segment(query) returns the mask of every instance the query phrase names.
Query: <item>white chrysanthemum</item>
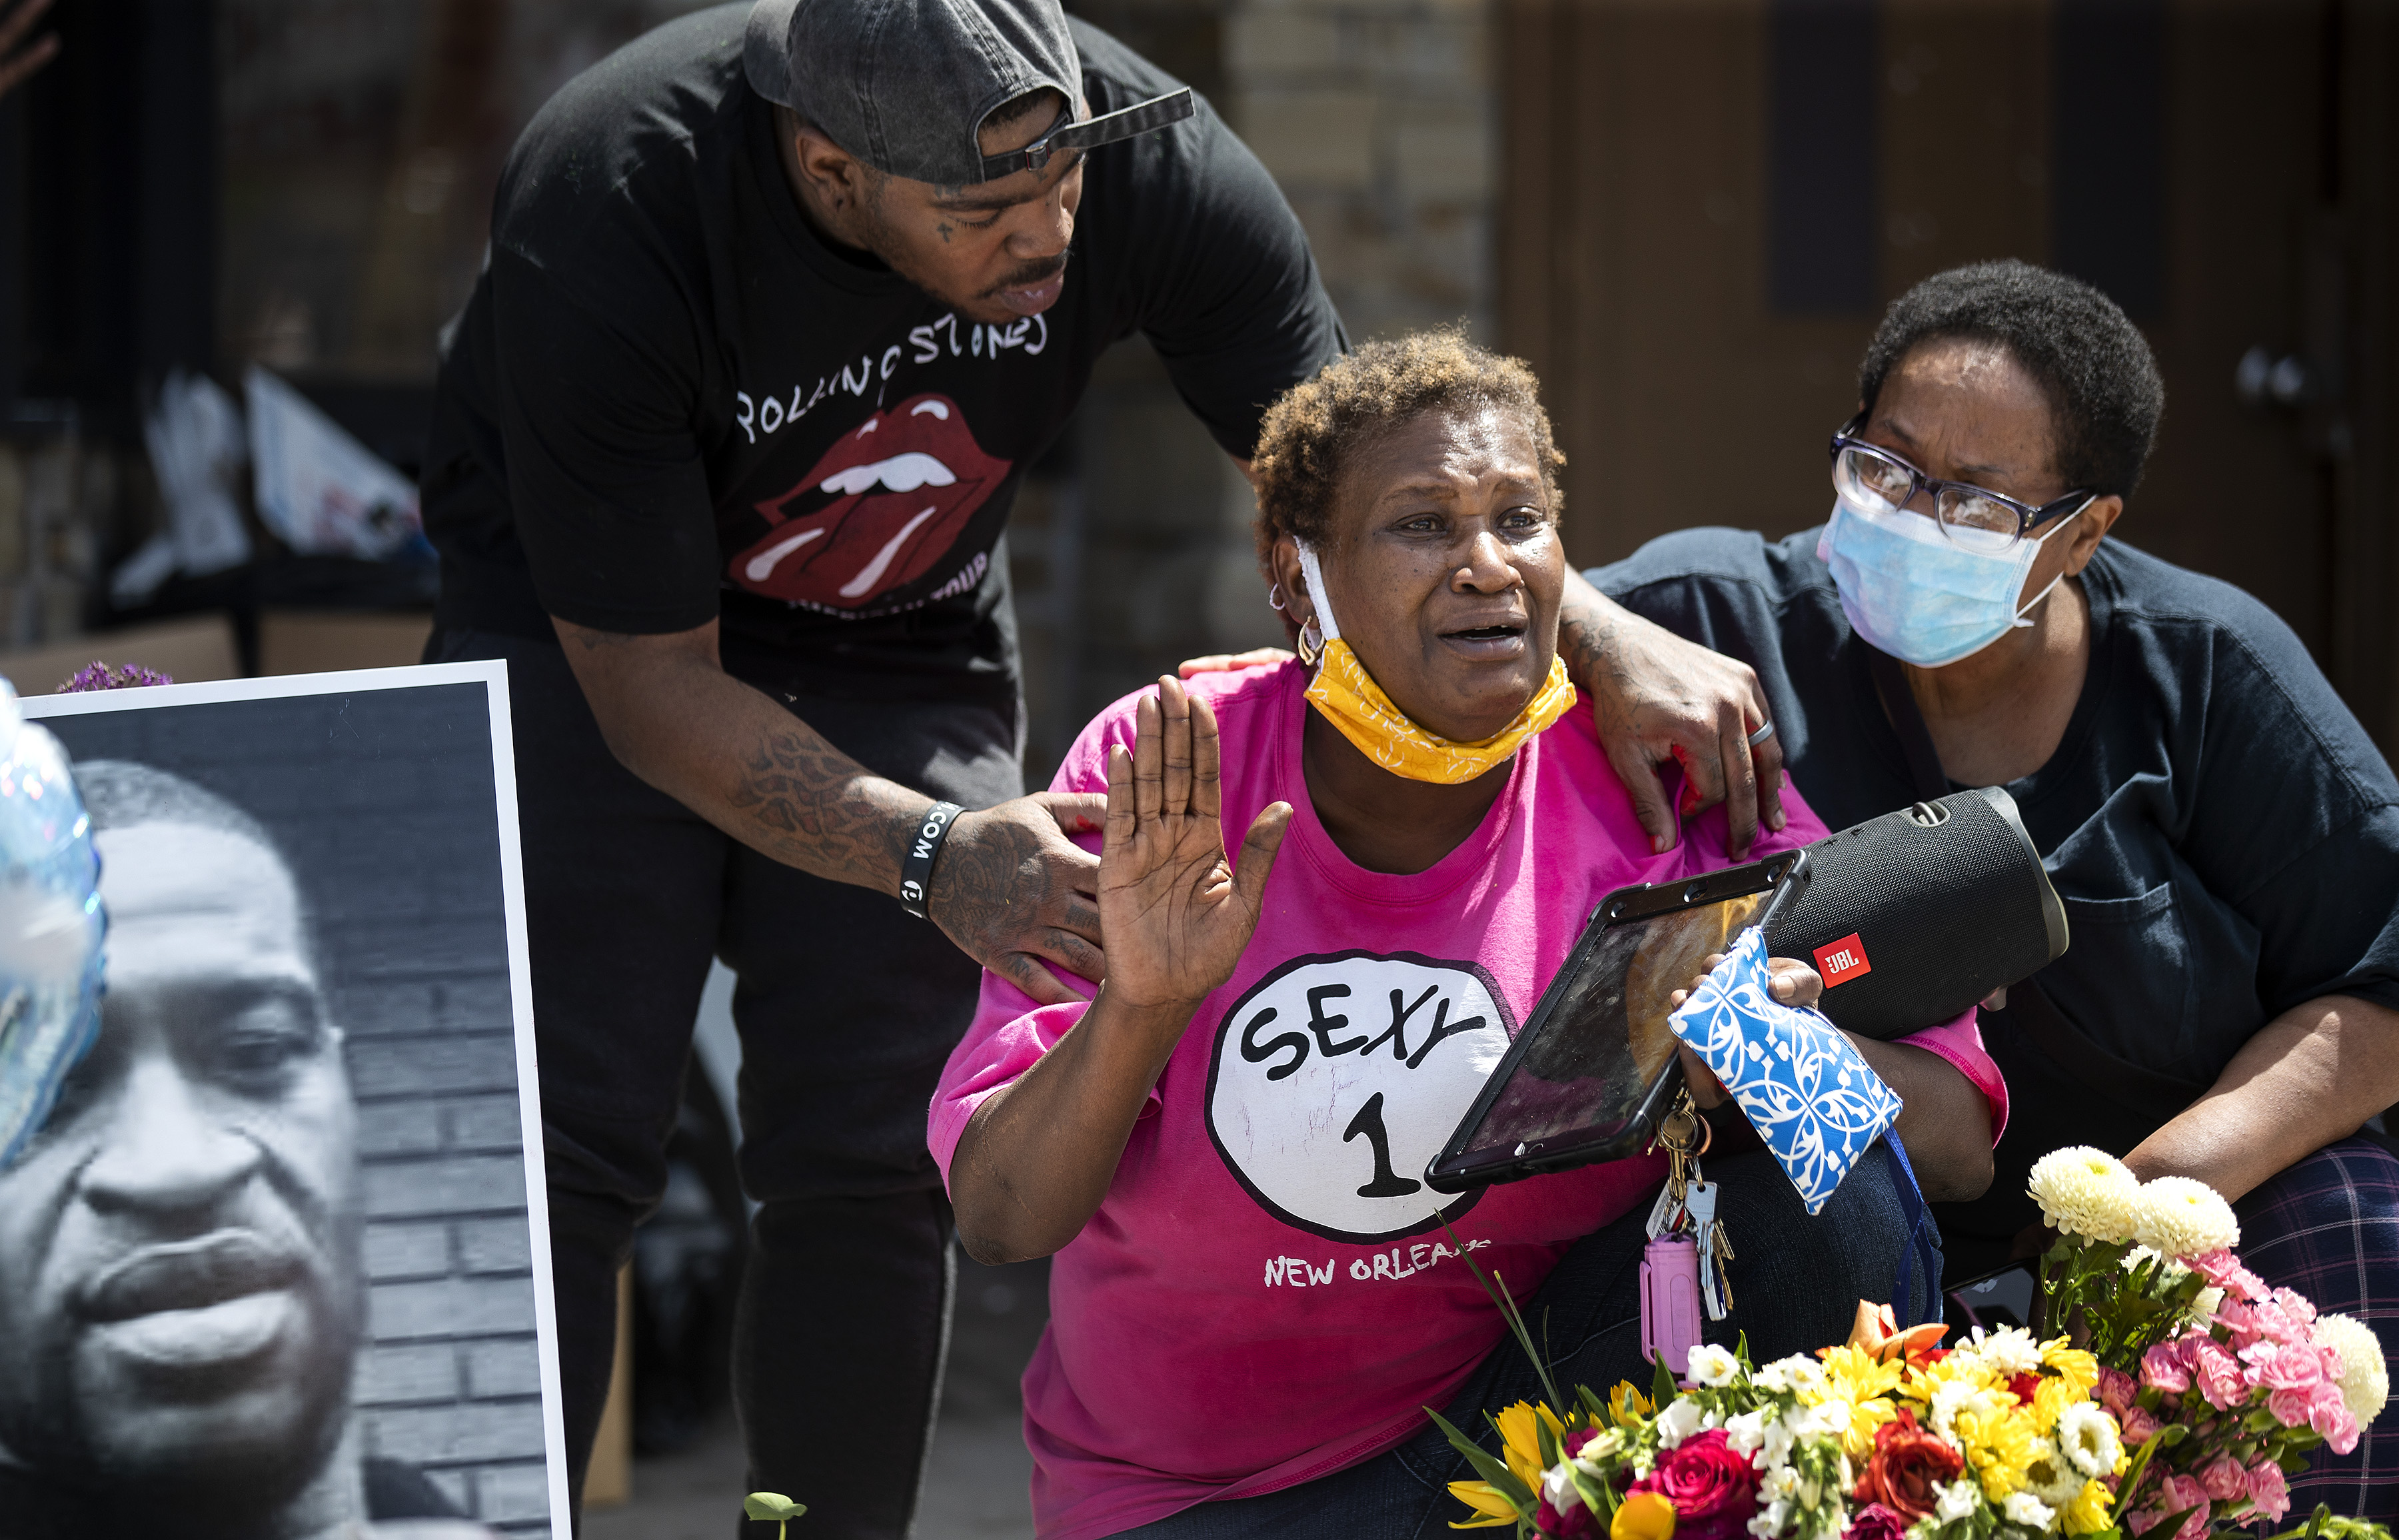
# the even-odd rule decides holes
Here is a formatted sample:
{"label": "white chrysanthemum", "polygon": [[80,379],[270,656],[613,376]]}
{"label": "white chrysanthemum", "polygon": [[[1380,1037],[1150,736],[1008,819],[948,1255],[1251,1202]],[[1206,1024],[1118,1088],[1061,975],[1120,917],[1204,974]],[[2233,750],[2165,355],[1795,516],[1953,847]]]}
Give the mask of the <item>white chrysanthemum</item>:
{"label": "white chrysanthemum", "polygon": [[2036,1435],[2031,1440],[2031,1452],[2024,1466],[2025,1488],[2053,1507],[2062,1507],[2079,1493],[2086,1479],[2050,1439]]}
{"label": "white chrysanthemum", "polygon": [[2074,1146],[2053,1151],[2034,1163],[2026,1188],[2041,1210],[2045,1223],[2062,1231],[2106,1242],[2120,1242],[2133,1237],[2135,1203],[2139,1190],[2138,1181],[2120,1160],[2091,1147]]}
{"label": "white chrysanthemum", "polygon": [[1702,1412],[1698,1403],[1689,1397],[1678,1397],[1658,1414],[1657,1421],[1661,1446],[1672,1449],[1701,1430]]}
{"label": "white chrysanthemum", "polygon": [[1983,1361],[2003,1378],[2012,1379],[2022,1374],[2037,1372],[2041,1366],[2041,1346],[2025,1329],[2004,1328],[1982,1339],[1978,1345]]}
{"label": "white chrysanthemum", "polygon": [[2206,1183],[2186,1177],[2167,1176],[2141,1184],[2134,1212],[2134,1238],[2169,1257],[2184,1258],[2237,1246],[2240,1236],[2239,1224],[2228,1202]]}
{"label": "white chrysanthemum", "polygon": [[2190,1270],[2179,1262],[2146,1245],[2135,1245],[2129,1250],[2119,1264],[2130,1274],[2145,1263],[2157,1264],[2158,1279],[2162,1284],[2170,1286],[2179,1282]]}
{"label": "white chrysanthemum", "polygon": [[2067,1460],[2085,1477],[2103,1478],[2113,1475],[2122,1449],[2119,1428],[2113,1418],[2098,1403],[2083,1401],[2066,1408],[2058,1416],[2055,1431],[2056,1442]]}
{"label": "white chrysanthemum", "polygon": [[2046,1532],[2055,1520],[2054,1510],[2032,1493],[2020,1491],[2008,1495],[2004,1501],[2002,1511],[2007,1520],[2036,1532]]}
{"label": "white chrysanthemum", "polygon": [[1933,1519],[1943,1524],[1972,1519],[1979,1509],[1981,1494],[1977,1479],[1970,1475],[1936,1489],[1936,1502]]}
{"label": "white chrysanthemum", "polygon": [[2342,1361],[2338,1383],[2345,1404],[2362,1427],[2382,1412],[2391,1396],[2388,1365],[2378,1338],[2370,1327],[2346,1315],[2335,1313],[2320,1316],[2311,1328],[2314,1343],[2333,1348]]}
{"label": "white chrysanthemum", "polygon": [[1701,1344],[1689,1349],[1687,1361],[1687,1377],[1712,1388],[1729,1385],[1739,1371],[1739,1361],[1731,1352],[1717,1344]]}
{"label": "white chrysanthemum", "polygon": [[1935,1387],[1930,1409],[1931,1425],[1938,1432],[1945,1436],[1953,1433],[1956,1414],[1964,1406],[1976,1398],[1977,1390],[1972,1384],[1961,1380],[1951,1380],[1940,1384]]}

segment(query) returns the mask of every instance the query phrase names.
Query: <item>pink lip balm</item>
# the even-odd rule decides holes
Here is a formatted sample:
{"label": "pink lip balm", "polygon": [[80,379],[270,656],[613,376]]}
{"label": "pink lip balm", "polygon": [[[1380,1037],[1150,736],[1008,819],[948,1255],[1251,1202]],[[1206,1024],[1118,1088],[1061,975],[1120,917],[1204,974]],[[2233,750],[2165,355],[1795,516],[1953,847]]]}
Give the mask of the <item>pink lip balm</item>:
{"label": "pink lip balm", "polygon": [[1687,1371],[1687,1352],[1701,1341],[1697,1246],[1689,1235],[1667,1235],[1648,1241],[1639,1276],[1643,1356],[1652,1363],[1662,1358],[1670,1371],[1680,1377]]}

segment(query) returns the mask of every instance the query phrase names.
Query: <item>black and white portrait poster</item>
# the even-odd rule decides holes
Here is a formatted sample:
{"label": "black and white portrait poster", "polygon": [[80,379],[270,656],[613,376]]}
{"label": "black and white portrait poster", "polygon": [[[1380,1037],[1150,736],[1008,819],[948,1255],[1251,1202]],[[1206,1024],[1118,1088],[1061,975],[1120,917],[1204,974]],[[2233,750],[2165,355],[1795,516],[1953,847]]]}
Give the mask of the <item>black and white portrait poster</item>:
{"label": "black and white portrait poster", "polygon": [[142,1533],[233,1539],[569,1537],[505,667],[479,663],[30,697],[22,705],[65,744],[92,821],[109,925],[101,1032],[40,1131],[0,1178],[0,1540]]}

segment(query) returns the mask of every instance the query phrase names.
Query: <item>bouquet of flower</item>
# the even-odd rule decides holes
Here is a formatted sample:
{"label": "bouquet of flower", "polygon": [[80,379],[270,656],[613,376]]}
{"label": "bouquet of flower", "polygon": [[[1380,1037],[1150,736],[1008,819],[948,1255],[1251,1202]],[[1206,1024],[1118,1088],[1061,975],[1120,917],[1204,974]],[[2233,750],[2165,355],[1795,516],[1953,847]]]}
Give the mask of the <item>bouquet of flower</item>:
{"label": "bouquet of flower", "polygon": [[[1585,1386],[1565,1398],[1542,1370],[1543,1404],[1517,1403],[1490,1419],[1502,1439],[1496,1456],[1435,1415],[1481,1479],[1450,1487],[1475,1513],[1452,1528],[1512,1527],[1518,1535],[1647,1540],[2027,1540],[2043,1534],[2196,1540],[2221,1526],[2270,1524],[2289,1511],[2285,1478],[2319,1442],[2346,1452],[2388,1398],[2387,1366],[2370,1330],[2259,1283],[2230,1253],[2238,1233],[2228,1204],[2203,1184],[2172,1177],[2142,1185],[2112,1156],[2075,1148],[2052,1154],[2033,1169],[2031,1193],[2061,1237],[2041,1260],[2041,1315],[2057,1334],[2009,1328],[1943,1348],[1940,1324],[1898,1331],[1890,1307],[1861,1302],[1849,1343],[1755,1366],[1745,1344],[1692,1348],[1679,1385],[1661,1362],[1647,1398],[1627,1382],[1602,1398]],[[2390,1540],[2388,1530],[2318,1510],[2274,1540],[2325,1535]],[[1484,1284],[1538,1367],[1530,1331],[1502,1287]]]}

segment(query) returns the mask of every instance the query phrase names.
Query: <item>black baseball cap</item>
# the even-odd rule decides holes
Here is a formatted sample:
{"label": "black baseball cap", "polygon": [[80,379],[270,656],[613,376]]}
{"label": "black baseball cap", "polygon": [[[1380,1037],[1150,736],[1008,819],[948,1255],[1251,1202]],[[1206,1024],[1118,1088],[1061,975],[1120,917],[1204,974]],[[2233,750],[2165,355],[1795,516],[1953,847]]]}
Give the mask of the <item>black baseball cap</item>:
{"label": "black baseball cap", "polygon": [[[1126,140],[1191,116],[1195,107],[1187,87],[1095,118],[1078,119],[1082,107],[1079,58],[1059,0],[757,0],[748,18],[743,61],[748,82],[761,96],[794,110],[843,148],[883,173],[946,186],[969,185],[1046,166],[1053,155]],[[988,156],[982,153],[979,131],[994,110],[1043,88],[1058,91],[1065,105],[1050,129],[1022,150]]]}

